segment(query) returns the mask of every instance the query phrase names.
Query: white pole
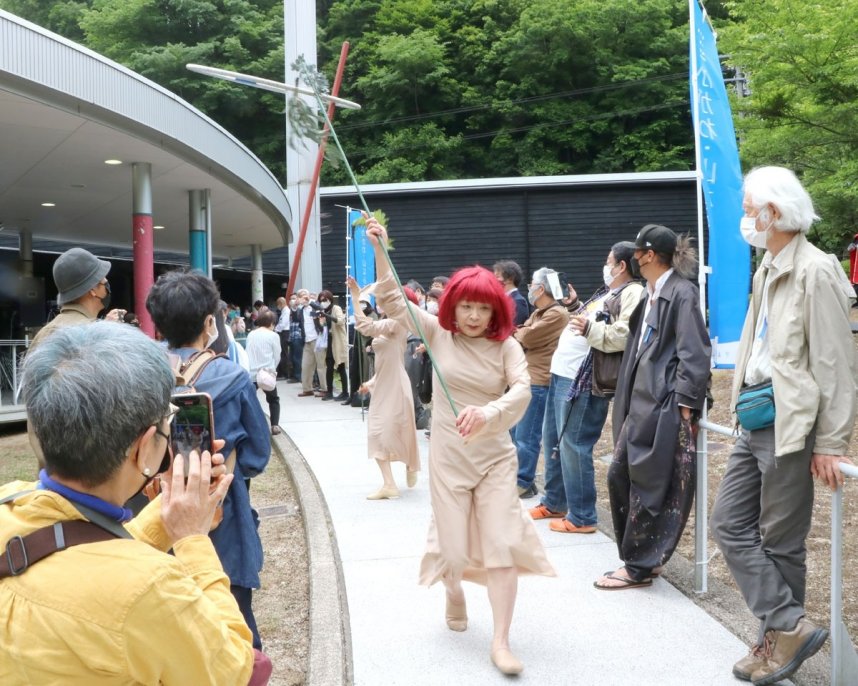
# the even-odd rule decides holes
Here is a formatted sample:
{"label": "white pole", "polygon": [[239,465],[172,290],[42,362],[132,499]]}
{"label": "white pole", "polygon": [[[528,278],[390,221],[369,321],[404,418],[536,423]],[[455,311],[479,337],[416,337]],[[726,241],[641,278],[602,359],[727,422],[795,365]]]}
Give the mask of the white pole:
{"label": "white pole", "polygon": [[[695,592],[706,593],[708,586],[708,537],[708,431],[701,427],[698,432],[696,474],[695,527]],[[699,113],[699,91],[697,79],[698,70],[696,44],[695,0],[689,0],[690,40],[690,60],[695,151],[697,212],[698,228],[699,267],[698,276],[700,308],[705,322],[706,318],[706,274],[703,225],[703,208],[701,164],[701,155],[698,131]],[[701,419],[705,422],[707,418],[707,408],[704,402]]]}
{"label": "white pole", "polygon": [[[347,285],[345,299],[345,308],[344,312],[346,317],[347,333],[347,344],[348,342],[348,331],[350,323],[353,331],[352,346],[353,351],[357,354],[356,343],[357,331],[355,326],[356,318],[353,314],[350,318],[349,315],[349,305],[351,301],[351,295],[350,290]],[[346,254],[345,267],[347,278],[350,274],[350,262],[351,252],[352,230],[350,223],[350,212],[351,208],[346,207],[346,233],[345,238]],[[351,383],[350,368],[351,356],[347,350],[346,367],[346,377]],[[343,390],[343,392],[348,392],[349,399],[356,389]],[[353,308],[357,308],[355,304],[351,303]]]}

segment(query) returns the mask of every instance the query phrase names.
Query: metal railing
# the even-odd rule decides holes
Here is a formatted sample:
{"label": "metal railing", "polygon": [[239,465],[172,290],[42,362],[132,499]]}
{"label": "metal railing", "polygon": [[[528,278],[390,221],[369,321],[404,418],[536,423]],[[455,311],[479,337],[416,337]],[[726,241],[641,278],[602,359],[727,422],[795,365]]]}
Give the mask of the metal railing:
{"label": "metal railing", "polygon": [[[858,667],[858,656],[843,620],[842,588],[843,584],[842,553],[843,529],[843,486],[839,485],[832,495],[831,514],[831,588],[830,621],[831,657],[831,686],[854,685]],[[710,559],[708,552],[708,431],[734,438],[738,436],[733,429],[708,422],[705,412],[699,424],[697,443],[697,494],[695,504],[695,592],[704,594],[707,590],[708,564]],[[848,478],[858,478],[858,467],[840,462],[838,468]]]}
{"label": "metal railing", "polygon": [[21,340],[0,340],[0,406],[13,406],[18,404],[19,373],[26,351],[30,344],[30,338]]}

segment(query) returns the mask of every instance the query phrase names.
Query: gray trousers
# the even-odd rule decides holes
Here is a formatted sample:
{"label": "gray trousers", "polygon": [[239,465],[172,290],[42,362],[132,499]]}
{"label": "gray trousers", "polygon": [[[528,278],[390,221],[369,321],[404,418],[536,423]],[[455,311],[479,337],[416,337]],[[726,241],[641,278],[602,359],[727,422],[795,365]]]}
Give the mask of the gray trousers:
{"label": "gray trousers", "polygon": [[742,431],[730,456],[710,520],[711,531],[749,608],[760,621],[759,644],[767,630],[792,630],[805,613],[804,606],[806,583],[806,538],[810,530],[814,492],[810,468],[814,438],[812,432],[801,451],[775,458],[774,427],[751,432]]}
{"label": "gray trousers", "polygon": [[318,376],[321,392],[327,392],[326,373],[325,350],[315,351],[316,339],[304,343],[302,358],[301,379],[303,392],[313,391],[313,378],[314,372],[318,372]]}

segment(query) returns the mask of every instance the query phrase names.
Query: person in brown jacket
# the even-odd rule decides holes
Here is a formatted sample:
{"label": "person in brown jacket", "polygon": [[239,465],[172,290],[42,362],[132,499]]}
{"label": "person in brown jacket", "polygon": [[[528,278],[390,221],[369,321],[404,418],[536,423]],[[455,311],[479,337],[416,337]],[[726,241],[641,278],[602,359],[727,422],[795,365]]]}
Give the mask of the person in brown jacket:
{"label": "person in brown jacket", "polygon": [[569,316],[565,308],[558,303],[557,298],[563,296],[557,272],[545,266],[534,272],[528,291],[528,300],[535,310],[513,335],[524,349],[531,380],[531,399],[525,414],[513,430],[513,436],[517,451],[519,465],[517,479],[519,497],[526,498],[536,496],[538,492],[534,481],[536,468],[542,440],[542,428],[549,385],[551,359],[557,346],[560,336],[568,322]]}

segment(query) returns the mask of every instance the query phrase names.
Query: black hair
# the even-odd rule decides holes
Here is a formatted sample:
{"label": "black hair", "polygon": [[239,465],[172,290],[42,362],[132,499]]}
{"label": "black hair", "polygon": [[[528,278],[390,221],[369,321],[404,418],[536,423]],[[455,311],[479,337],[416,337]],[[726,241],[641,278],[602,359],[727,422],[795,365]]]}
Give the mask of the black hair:
{"label": "black hair", "polygon": [[615,258],[616,263],[625,262],[627,271],[632,278],[638,278],[639,275],[633,265],[632,258],[636,249],[635,244],[630,241],[622,241],[612,245],[611,252]]}
{"label": "black hair", "polygon": [[523,279],[523,272],[520,266],[515,261],[509,260],[503,260],[495,263],[493,267],[493,271],[499,272],[504,280],[505,281],[511,281],[517,289]]}
{"label": "black hair", "polygon": [[213,281],[198,271],[176,270],[162,274],[152,287],[146,301],[146,306],[158,330],[172,348],[186,347],[195,342],[204,330],[206,318],[218,310],[220,298],[216,285]]}
{"label": "black hair", "polygon": [[217,354],[227,354],[228,352],[230,340],[226,330],[225,317],[225,312],[220,308],[214,315],[215,322],[218,334],[217,339],[208,347]]}
{"label": "black hair", "polygon": [[432,283],[439,283],[443,285],[441,286],[446,286],[449,281],[449,277],[441,275],[442,276],[436,276],[432,279]]}

